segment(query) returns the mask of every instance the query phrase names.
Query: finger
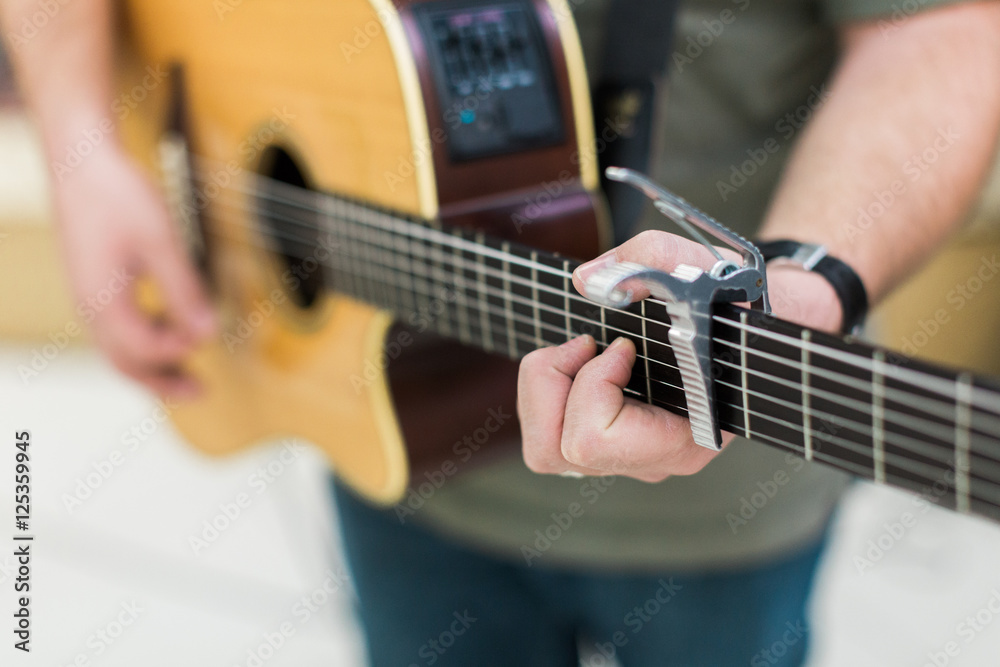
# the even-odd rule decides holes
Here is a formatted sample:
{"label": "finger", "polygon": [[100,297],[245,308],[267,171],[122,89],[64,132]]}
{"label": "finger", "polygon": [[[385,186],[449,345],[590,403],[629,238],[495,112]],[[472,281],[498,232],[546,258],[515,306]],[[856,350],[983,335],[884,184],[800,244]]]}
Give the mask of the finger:
{"label": "finger", "polygon": [[634,345],[625,338],[616,340],[602,355],[587,363],[578,373],[568,397],[561,450],[566,460],[579,466],[632,476],[647,481],[659,481],[672,474],[690,474],[702,468],[716,453],[694,445],[688,421],[659,408],[624,397],[623,390],[629,380],[636,355]]}
{"label": "finger", "polygon": [[518,380],[518,413],[521,425],[524,457],[526,464],[534,472],[559,474],[569,470],[586,473],[592,472],[571,466],[561,456],[560,445],[566,401],[574,378],[581,367],[596,354],[596,344],[592,336],[586,335],[574,339],[558,347],[544,348],[531,353],[522,359]]}
{"label": "finger", "polygon": [[126,292],[115,297],[97,316],[95,327],[98,340],[106,351],[115,356],[120,355],[142,366],[170,366],[178,364],[193,348],[192,340],[167,323],[156,321],[136,306]]}
{"label": "finger", "polygon": [[107,355],[109,359],[118,371],[141,384],[154,393],[162,397],[173,397],[185,399],[196,397],[201,394],[202,390],[201,384],[193,377],[185,373],[180,365],[156,365],[145,363],[140,359],[130,357],[119,350]]}
{"label": "finger", "polygon": [[201,394],[202,386],[194,377],[187,374],[179,363],[151,358],[126,347],[119,342],[98,341],[111,362],[120,372],[138,382],[161,397],[192,398]]}
{"label": "finger", "polygon": [[193,340],[204,340],[214,333],[216,325],[214,314],[196,269],[176,238],[169,236],[162,239],[161,247],[148,249],[143,258],[145,268],[154,282],[156,288],[163,297],[167,320],[175,324]]}
{"label": "finger", "polygon": [[[645,266],[669,272],[681,264],[685,264],[706,269],[711,268],[717,260],[713,254],[701,244],[670,233],[656,230],[649,230],[641,233],[597,258],[578,267],[573,275],[574,285],[579,292],[584,293],[586,280],[598,270],[615,262],[632,262]],[[640,285],[627,285],[633,289],[635,301],[648,297],[648,291]],[[731,250],[719,248],[719,252],[726,258],[739,262],[741,257]]]}
{"label": "finger", "polygon": [[175,369],[152,374],[139,381],[145,386],[161,398],[174,398],[188,400],[199,397],[203,392],[203,387],[197,380],[179,371],[179,369]]}

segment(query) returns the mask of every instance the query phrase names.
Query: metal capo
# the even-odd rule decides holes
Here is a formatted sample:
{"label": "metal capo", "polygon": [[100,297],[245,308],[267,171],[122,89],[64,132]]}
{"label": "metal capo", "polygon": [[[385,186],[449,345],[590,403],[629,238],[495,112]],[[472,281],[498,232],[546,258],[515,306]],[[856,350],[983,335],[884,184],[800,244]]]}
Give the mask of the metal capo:
{"label": "metal capo", "polygon": [[[714,450],[721,449],[722,440],[716,412],[711,370],[712,326],[712,303],[751,301],[753,309],[770,313],[764,258],[753,244],[638,172],[613,166],[605,171],[608,178],[636,187],[652,200],[657,210],[680,226],[709,250],[718,260],[709,271],[683,264],[668,273],[630,262],[618,263],[601,269],[588,279],[585,289],[587,297],[606,306],[621,308],[633,302],[633,290],[622,288],[623,282],[638,281],[649,290],[651,296],[665,301],[671,324],[668,336],[680,369],[695,444]],[[705,232],[740,253],[743,265],[724,258],[701,232]]]}

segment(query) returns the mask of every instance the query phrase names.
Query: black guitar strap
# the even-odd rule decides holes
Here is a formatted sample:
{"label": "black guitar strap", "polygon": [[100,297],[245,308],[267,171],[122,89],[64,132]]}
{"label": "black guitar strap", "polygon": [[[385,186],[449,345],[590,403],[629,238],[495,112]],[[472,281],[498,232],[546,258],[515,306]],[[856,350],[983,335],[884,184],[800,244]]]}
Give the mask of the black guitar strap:
{"label": "black guitar strap", "polygon": [[624,166],[648,173],[651,159],[656,153],[654,125],[658,118],[658,102],[664,98],[660,91],[665,84],[668,60],[673,41],[675,17],[680,0],[610,0],[603,54],[596,88],[593,94],[602,184],[611,211],[616,244],[629,238],[646,201],[641,193],[625,185],[608,181],[602,173],[607,166]]}

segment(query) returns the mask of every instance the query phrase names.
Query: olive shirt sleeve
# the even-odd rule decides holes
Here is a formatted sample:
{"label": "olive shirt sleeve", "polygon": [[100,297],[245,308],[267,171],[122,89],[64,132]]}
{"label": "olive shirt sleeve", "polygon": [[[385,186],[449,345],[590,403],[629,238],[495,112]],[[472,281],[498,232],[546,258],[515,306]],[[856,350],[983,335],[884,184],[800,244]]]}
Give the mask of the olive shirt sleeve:
{"label": "olive shirt sleeve", "polygon": [[821,3],[824,16],[833,24],[855,21],[876,20],[886,37],[906,22],[908,18],[924,10],[972,1],[974,0],[823,0]]}

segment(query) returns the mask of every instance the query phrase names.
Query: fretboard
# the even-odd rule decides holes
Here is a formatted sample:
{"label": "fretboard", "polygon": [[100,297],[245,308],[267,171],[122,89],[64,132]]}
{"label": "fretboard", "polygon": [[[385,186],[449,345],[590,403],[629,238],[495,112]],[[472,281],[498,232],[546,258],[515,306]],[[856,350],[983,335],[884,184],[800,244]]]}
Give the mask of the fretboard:
{"label": "fretboard", "polygon": [[[1000,520],[1000,385],[993,380],[937,367],[849,339],[818,332],[756,312],[718,304],[713,317],[713,371],[719,419],[723,429],[873,481],[915,491],[934,504]],[[631,338],[639,354],[626,392],[632,397],[686,416],[681,376],[667,336],[670,324],[664,303],[649,298],[620,310],[592,303],[577,293],[570,280],[577,262],[514,243],[458,229],[445,229],[328,195],[318,195],[308,223],[298,204],[269,204],[269,212],[286,252],[307,258],[322,247],[332,255],[324,264],[330,288],[393,313],[403,322],[515,360],[540,347],[560,344],[582,334],[592,334],[601,350],[618,337]],[[319,239],[300,235],[309,228],[323,230]]]}

